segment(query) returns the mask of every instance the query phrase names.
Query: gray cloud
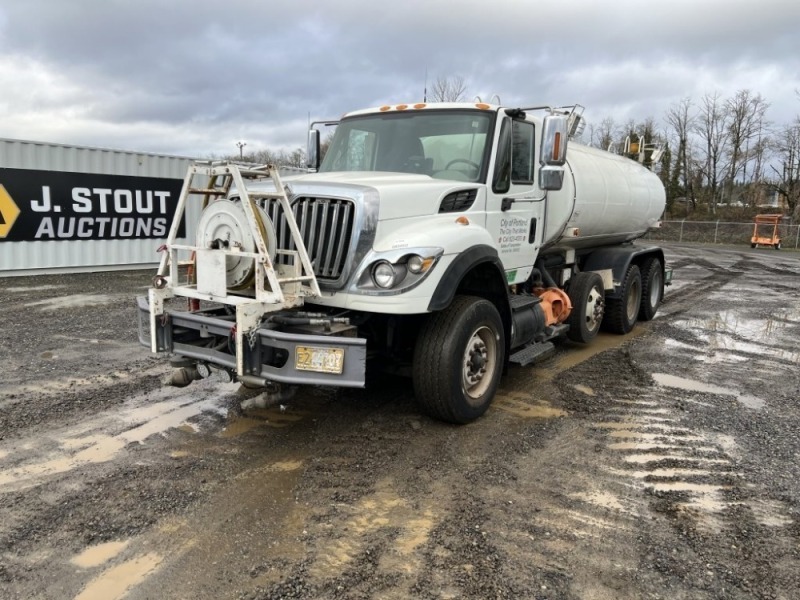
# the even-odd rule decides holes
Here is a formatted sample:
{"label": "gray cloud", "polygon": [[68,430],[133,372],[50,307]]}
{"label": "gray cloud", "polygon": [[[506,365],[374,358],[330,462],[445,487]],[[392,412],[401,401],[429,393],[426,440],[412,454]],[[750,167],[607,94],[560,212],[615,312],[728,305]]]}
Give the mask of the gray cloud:
{"label": "gray cloud", "polygon": [[496,93],[507,103],[582,103],[592,121],[611,116],[618,122],[651,116],[659,120],[668,106],[681,98],[718,90],[725,96],[745,87],[762,94],[771,104],[770,119],[785,123],[800,111],[794,90],[800,87],[799,4],[780,1],[671,0],[655,4],[629,0],[602,2],[592,0],[552,3],[513,0],[444,2],[409,0],[392,4],[351,0],[324,3],[301,0],[290,3],[238,0],[222,3],[198,1],[100,0],[0,0],[0,136],[193,155],[233,153],[236,140],[246,139],[249,149],[297,147],[303,143],[307,118],[334,118],[346,111],[385,103],[421,100],[427,69],[429,87],[438,75],[464,76],[470,94],[487,98]]}

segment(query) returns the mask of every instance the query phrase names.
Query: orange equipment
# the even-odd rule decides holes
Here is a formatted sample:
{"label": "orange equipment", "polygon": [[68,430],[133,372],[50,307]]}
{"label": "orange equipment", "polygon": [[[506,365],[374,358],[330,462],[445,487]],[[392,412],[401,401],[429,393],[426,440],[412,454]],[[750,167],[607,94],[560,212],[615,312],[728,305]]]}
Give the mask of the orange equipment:
{"label": "orange equipment", "polygon": [[568,295],[562,290],[558,288],[536,288],[531,291],[541,299],[547,327],[565,322],[573,308]]}
{"label": "orange equipment", "polygon": [[[778,226],[783,216],[782,214],[764,214],[755,216],[753,235],[751,238],[751,247],[755,248],[759,245],[774,247],[777,250],[781,248],[781,240],[778,233]],[[771,234],[763,235],[764,230],[769,230],[768,226],[772,226]],[[762,225],[762,235],[759,235],[759,225]]]}

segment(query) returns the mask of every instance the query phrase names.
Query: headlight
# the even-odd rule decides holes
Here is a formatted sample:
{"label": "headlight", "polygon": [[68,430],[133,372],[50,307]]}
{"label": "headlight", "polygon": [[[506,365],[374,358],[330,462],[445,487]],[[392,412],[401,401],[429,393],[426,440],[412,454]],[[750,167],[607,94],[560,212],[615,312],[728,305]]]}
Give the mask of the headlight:
{"label": "headlight", "polygon": [[420,273],[423,269],[424,263],[424,259],[418,255],[413,255],[407,259],[407,267],[410,272],[414,274]]}
{"label": "headlight", "polygon": [[356,284],[352,288],[353,293],[381,296],[404,293],[416,287],[427,277],[443,254],[443,248],[400,248],[389,251],[370,253],[364,260],[363,266],[359,267]]}
{"label": "headlight", "polygon": [[394,266],[387,261],[380,261],[373,266],[372,273],[372,278],[375,285],[383,289],[388,289],[392,287],[395,281],[396,273]]}
{"label": "headlight", "polygon": [[412,255],[407,259],[406,266],[409,272],[416,275],[427,272],[434,263],[437,257],[433,256],[423,257],[419,255]]}

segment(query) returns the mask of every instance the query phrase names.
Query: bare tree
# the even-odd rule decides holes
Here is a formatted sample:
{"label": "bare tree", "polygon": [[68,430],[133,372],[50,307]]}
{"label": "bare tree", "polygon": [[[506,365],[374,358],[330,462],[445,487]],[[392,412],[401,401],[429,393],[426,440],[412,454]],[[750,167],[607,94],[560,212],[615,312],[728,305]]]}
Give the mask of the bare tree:
{"label": "bare tree", "polygon": [[710,192],[709,203],[711,207],[712,213],[716,213],[720,183],[728,171],[728,165],[725,161],[729,139],[728,128],[729,118],[718,92],[704,94],[702,99],[698,117],[695,126],[695,130],[701,139],[703,147],[700,166]]}
{"label": "bare tree", "polygon": [[784,127],[776,137],[774,144],[774,152],[779,164],[770,166],[776,176],[770,181],[769,186],[785,198],[791,215],[795,218],[800,218],[797,213],[800,206],[800,117],[797,117],[794,122]]}
{"label": "bare tree", "polygon": [[691,113],[692,101],[688,97],[669,107],[666,118],[668,124],[677,139],[676,166],[673,177],[676,183],[680,182],[685,193],[691,202],[693,208],[696,208],[696,199],[692,183],[693,179],[690,169],[689,133],[693,130],[695,123],[695,118]]}
{"label": "bare tree", "polygon": [[466,85],[464,80],[461,76],[445,77],[440,76],[436,80],[431,91],[430,97],[430,101],[435,102],[457,102],[463,100],[463,96],[466,90]]}
{"label": "bare tree", "polygon": [[725,102],[725,110],[727,114],[729,166],[727,178],[729,189],[728,198],[732,199],[733,191],[737,178],[741,178],[742,184],[747,182],[747,167],[756,155],[756,151],[761,150],[758,137],[763,131],[765,124],[765,116],[768,105],[759,93],[754,95],[750,90],[744,89],[738,91],[734,96]]}
{"label": "bare tree", "polygon": [[614,141],[618,134],[616,125],[612,117],[606,117],[596,126],[591,126],[590,133],[590,145],[605,150],[613,151]]}

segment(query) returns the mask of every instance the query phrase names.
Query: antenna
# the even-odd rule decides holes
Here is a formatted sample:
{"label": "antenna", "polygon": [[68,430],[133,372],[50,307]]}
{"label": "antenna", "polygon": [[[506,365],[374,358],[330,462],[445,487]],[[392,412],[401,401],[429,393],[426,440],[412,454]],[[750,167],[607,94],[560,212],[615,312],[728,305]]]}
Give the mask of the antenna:
{"label": "antenna", "polygon": [[425,72],[424,86],[423,101],[425,103],[427,103],[427,84],[428,70],[426,65]]}

